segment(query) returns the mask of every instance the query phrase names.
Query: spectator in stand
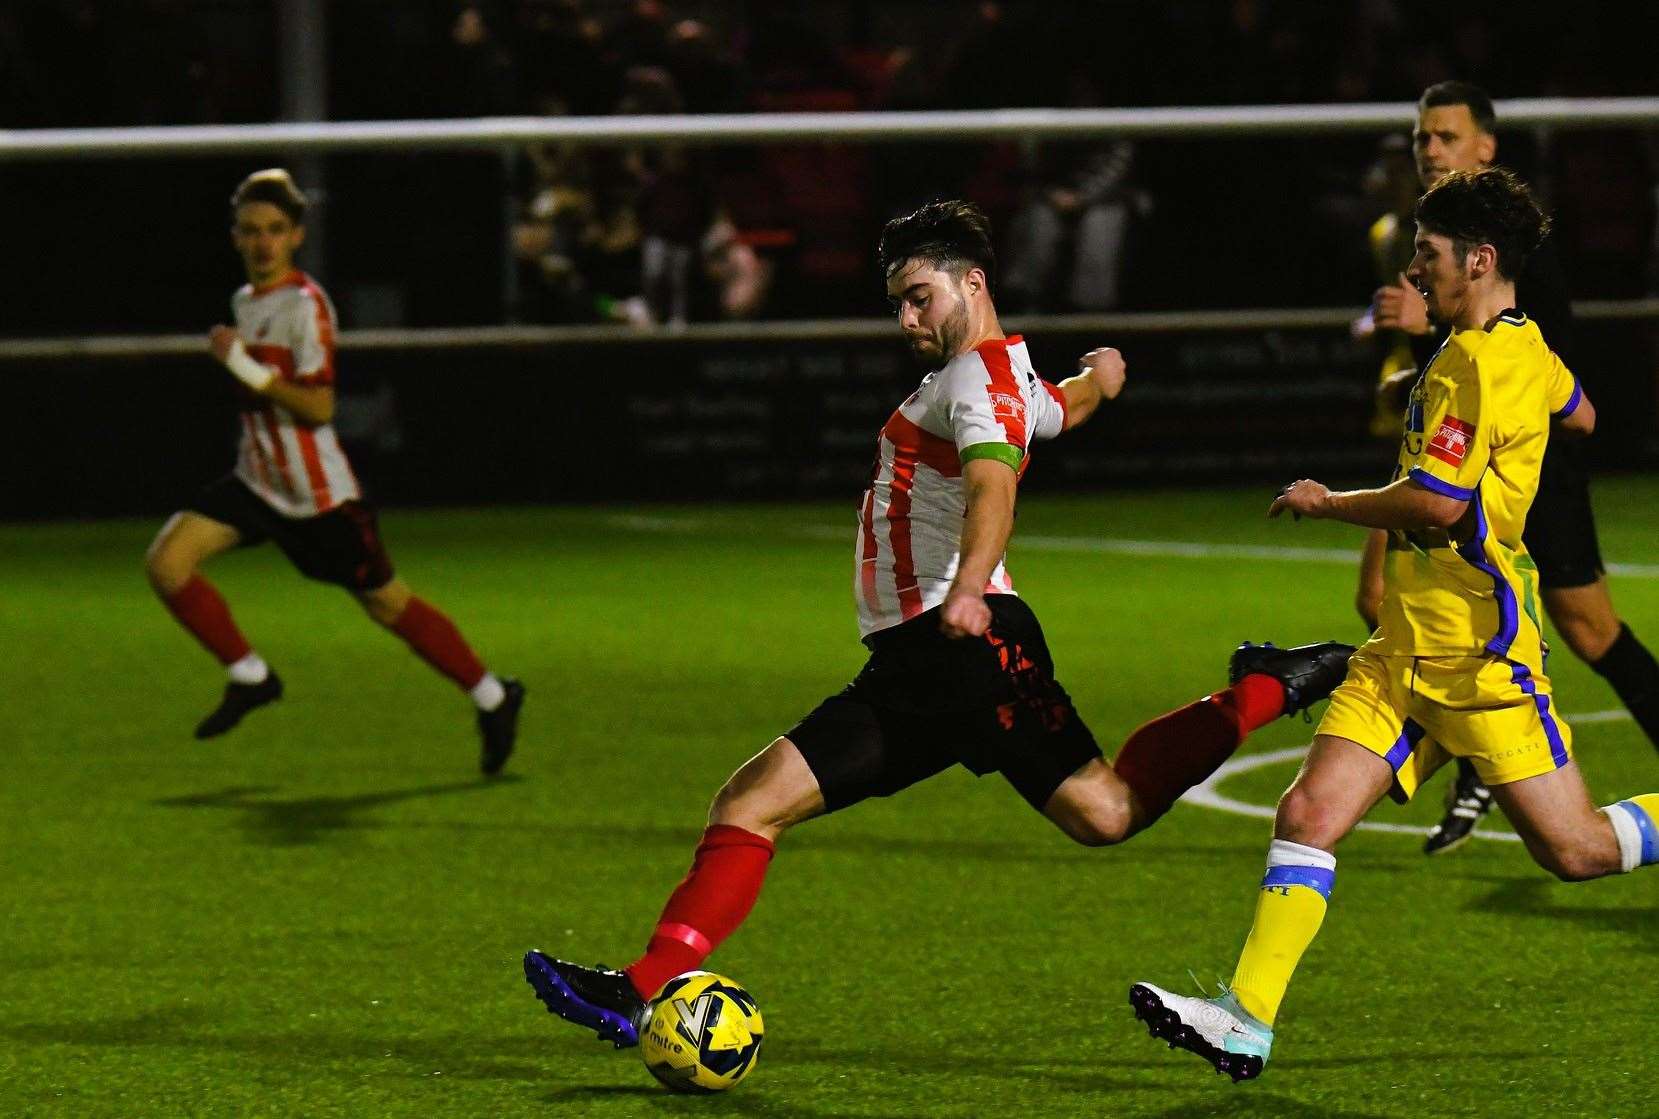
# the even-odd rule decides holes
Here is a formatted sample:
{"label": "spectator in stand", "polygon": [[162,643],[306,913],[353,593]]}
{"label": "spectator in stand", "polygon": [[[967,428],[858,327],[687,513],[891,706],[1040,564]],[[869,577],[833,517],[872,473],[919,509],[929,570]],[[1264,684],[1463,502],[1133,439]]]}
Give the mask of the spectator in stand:
{"label": "spectator in stand", "polygon": [[[1129,181],[1135,147],[1123,138],[1084,143],[1051,143],[1036,148],[1030,155],[1032,166],[1025,199],[1012,221],[1002,284],[1006,304],[1019,311],[1111,309],[1119,305],[1121,268],[1130,224],[1139,200]],[[1101,105],[1100,88],[1080,70],[1072,75],[1070,105],[1078,107]]]}
{"label": "spectator in stand", "polygon": [[431,90],[437,98],[440,112],[459,117],[489,116],[510,113],[517,107],[515,66],[511,51],[498,35],[484,4],[468,2],[460,5],[440,52]]}
{"label": "spectator in stand", "polygon": [[614,50],[606,38],[603,25],[586,10],[582,0],[520,0],[513,50],[523,75],[529,103],[540,106],[552,98],[576,115],[598,115],[612,107],[620,94],[620,78]]}
{"label": "spectator in stand", "polygon": [[693,113],[716,113],[741,111],[747,95],[747,79],[735,54],[726,48],[705,21],[686,19],[674,24],[668,33],[664,55],[664,66],[673,76],[683,96],[686,111]]}

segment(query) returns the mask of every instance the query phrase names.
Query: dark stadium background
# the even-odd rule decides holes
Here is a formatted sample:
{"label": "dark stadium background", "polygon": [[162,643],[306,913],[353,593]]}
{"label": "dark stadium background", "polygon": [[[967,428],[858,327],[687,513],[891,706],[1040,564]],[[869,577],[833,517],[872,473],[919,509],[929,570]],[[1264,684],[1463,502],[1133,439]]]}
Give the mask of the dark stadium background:
{"label": "dark stadium background", "polygon": [[[14,128],[260,122],[307,103],[335,120],[615,111],[641,66],[670,75],[686,112],[1408,101],[1431,81],[1454,76],[1483,83],[1499,97],[1644,94],[1659,86],[1648,51],[1658,29],[1651,6],[1386,3],[1220,2],[1042,4],[840,0],[802,4],[580,0],[272,5],[211,0],[152,0],[120,5],[44,0],[0,10],[0,125]],[[375,494],[390,504],[853,494],[868,464],[869,434],[912,377],[890,341],[684,344],[627,340],[594,345],[346,352],[339,425]],[[533,186],[527,160],[472,154],[286,156],[278,150],[257,157],[11,162],[0,173],[0,339],[197,332],[222,319],[239,270],[224,237],[228,188],[251,168],[289,162],[316,192],[315,241],[300,261],[330,289],[346,329],[573,322],[571,307],[549,308],[507,244]],[[1038,365],[1058,379],[1079,350],[1110,340],[1129,353],[1133,388],[1114,417],[1045,456],[1030,485],[1066,488],[1119,481],[1267,479],[1314,469],[1364,480],[1392,453],[1365,436],[1376,350],[1332,330],[1143,336],[1034,335]],[[1137,141],[1128,184],[1136,204],[1121,263],[1121,311],[1361,305],[1374,284],[1363,233],[1378,211],[1363,185],[1380,137],[1338,135]],[[884,218],[933,196],[966,193],[1006,229],[1035,172],[1014,143],[802,146],[710,148],[698,156],[715,198],[774,271],[761,320],[882,315],[871,259]],[[0,467],[31,484],[5,488],[0,517],[163,512],[229,460],[234,432],[230,386],[205,358],[171,357],[7,361],[2,368],[22,423],[0,453]],[[1548,131],[1503,130],[1500,157],[1534,180],[1553,205],[1577,299],[1631,299],[1654,291],[1655,133],[1646,130]],[[1583,324],[1579,366],[1605,417],[1592,453],[1604,469],[1652,463],[1655,359],[1651,320]],[[282,11],[324,10],[320,65],[303,80],[283,54]]]}
{"label": "dark stadium background", "polygon": [[[699,286],[684,330],[606,322],[642,277],[637,248],[586,249],[569,276],[523,245],[554,166],[619,225],[640,217],[635,173],[618,153],[254,155],[0,161],[0,1119],[743,1116],[747,1119],[1062,1117],[1309,1119],[1654,1115],[1658,878],[1652,870],[1582,887],[1551,881],[1497,814],[1447,858],[1420,855],[1441,788],[1377,810],[1341,848],[1342,884],[1291,992],[1267,1077],[1239,1087],[1148,1038],[1123,999],[1134,980],[1179,986],[1228,973],[1255,902],[1271,815],[1315,728],[1294,718],[1260,729],[1208,789],[1120,851],[1073,846],[999,779],[956,771],[789,833],[752,917],[708,962],[756,995],[768,1030],[757,1073],[729,1097],[670,1096],[637,1060],[548,1015],[521,978],[525,949],[625,965],[681,875],[720,782],[863,664],[848,584],[855,511],[881,423],[915,383],[872,265],[882,221],[930,196],[964,194],[994,216],[1006,267],[1020,208],[1091,145],[950,142],[822,144],[706,148],[690,163],[772,282],[736,322]],[[1659,94],[1659,4],[1416,0],[111,0],[0,0],[0,148],[31,130],[570,113],[1389,104],[1403,121],[1426,84],[1469,78],[1501,99]],[[999,306],[1050,378],[1103,342],[1127,354],[1128,389],[1084,427],[1035,450],[1009,552],[1016,585],[1040,616],[1062,680],[1107,754],[1148,718],[1219,687],[1238,641],[1362,640],[1353,600],[1360,530],[1338,522],[1264,518],[1272,491],[1295,476],[1375,483],[1395,454],[1368,431],[1381,353],[1348,330],[1376,284],[1364,236],[1405,153],[1401,132],[1137,139],[1119,191],[1131,213],[1113,306],[1080,312],[1057,295]],[[276,547],[237,549],[208,570],[287,694],[222,740],[190,738],[225,681],[146,585],[144,556],[164,518],[233,463],[236,395],[204,344],[243,276],[227,239],[227,196],[246,173],[287,164],[318,202],[301,262],[333,295],[345,330],[336,425],[373,497],[398,570],[454,619],[489,666],[529,688],[517,749],[504,775],[480,778],[473,708],[337,592],[304,580]],[[1597,403],[1595,514],[1621,617],[1650,643],[1659,629],[1657,113],[1645,127],[1501,128],[1501,152],[1549,201],[1576,297],[1634,313],[1580,320],[1575,364]],[[1596,804],[1659,785],[1655,751],[1604,678],[1561,652],[1548,671]],[[1278,327],[1153,328],[1246,309]],[[89,357],[76,349],[120,344],[143,356]]]}

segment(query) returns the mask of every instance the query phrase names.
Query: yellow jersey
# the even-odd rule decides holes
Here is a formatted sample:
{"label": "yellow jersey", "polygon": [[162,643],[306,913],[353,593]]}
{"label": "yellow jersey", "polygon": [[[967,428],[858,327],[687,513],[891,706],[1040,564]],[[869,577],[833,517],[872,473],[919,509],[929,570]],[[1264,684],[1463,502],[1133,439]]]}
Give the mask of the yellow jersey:
{"label": "yellow jersey", "polygon": [[1486,329],[1454,330],[1412,388],[1394,479],[1406,477],[1437,493],[1469,502],[1465,516],[1449,530],[1390,531],[1378,628],[1367,646],[1373,653],[1398,656],[1499,656],[1541,672],[1544,648],[1538,616],[1536,568],[1521,540],[1525,519],[1536,492],[1552,416],[1570,416],[1583,397],[1576,378],[1547,346],[1536,324],[1518,311],[1507,310]]}

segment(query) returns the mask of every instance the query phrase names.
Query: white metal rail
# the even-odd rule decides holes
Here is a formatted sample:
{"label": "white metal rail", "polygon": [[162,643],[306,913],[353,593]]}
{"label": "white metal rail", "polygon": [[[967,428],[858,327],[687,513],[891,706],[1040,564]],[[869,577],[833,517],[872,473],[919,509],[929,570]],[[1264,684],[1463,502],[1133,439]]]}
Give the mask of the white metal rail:
{"label": "white metal rail", "polygon": [[[1183,138],[1224,135],[1385,131],[1409,126],[1416,110],[1412,103],[1341,104],[1099,109],[1022,109],[967,111],[804,113],[570,117],[512,117],[454,120],[329,122],[121,128],[0,130],[0,161],[380,150],[496,149],[529,143],[564,141],[607,146],[668,141],[702,145],[793,142],[877,142],[1114,136]],[[1659,97],[1510,99],[1495,103],[1504,128],[1544,126],[1567,129],[1650,125],[1659,120]]]}
{"label": "white metal rail", "polygon": [[[568,345],[705,342],[878,340],[896,337],[893,321],[884,317],[739,323],[701,323],[678,327],[637,328],[617,325],[513,326],[347,330],[339,335],[339,346],[348,350],[433,350],[467,348],[544,348]],[[1033,333],[1092,332],[1104,338],[1141,334],[1276,330],[1301,331],[1345,328],[1357,315],[1356,308],[1332,308],[1147,312],[1009,317],[1009,328]],[[67,360],[81,358],[144,358],[204,354],[206,333],[0,340],[0,362]],[[1584,320],[1659,319],[1659,299],[1618,301],[1581,301],[1574,304],[1575,315]]]}

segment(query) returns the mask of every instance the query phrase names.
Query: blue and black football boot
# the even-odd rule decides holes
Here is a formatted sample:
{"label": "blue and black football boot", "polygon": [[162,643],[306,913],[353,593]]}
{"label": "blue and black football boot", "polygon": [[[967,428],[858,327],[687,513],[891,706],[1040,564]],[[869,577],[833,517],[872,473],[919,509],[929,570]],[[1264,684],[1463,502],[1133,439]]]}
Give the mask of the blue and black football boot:
{"label": "blue and black football boot", "polygon": [[1233,652],[1229,665],[1229,683],[1236,684],[1246,675],[1263,674],[1278,680],[1286,690],[1283,714],[1287,716],[1304,711],[1314,703],[1327,698],[1345,678],[1349,658],[1356,651],[1354,646],[1332,641],[1282,649],[1270,643],[1259,645],[1246,641]]}
{"label": "blue and black football boot", "polygon": [[595,1031],[599,1038],[613,1042],[616,1049],[637,1046],[647,1006],[625,973],[602,967],[587,967],[552,958],[539,950],[529,950],[523,958],[525,977],[549,1011],[570,1022]]}

